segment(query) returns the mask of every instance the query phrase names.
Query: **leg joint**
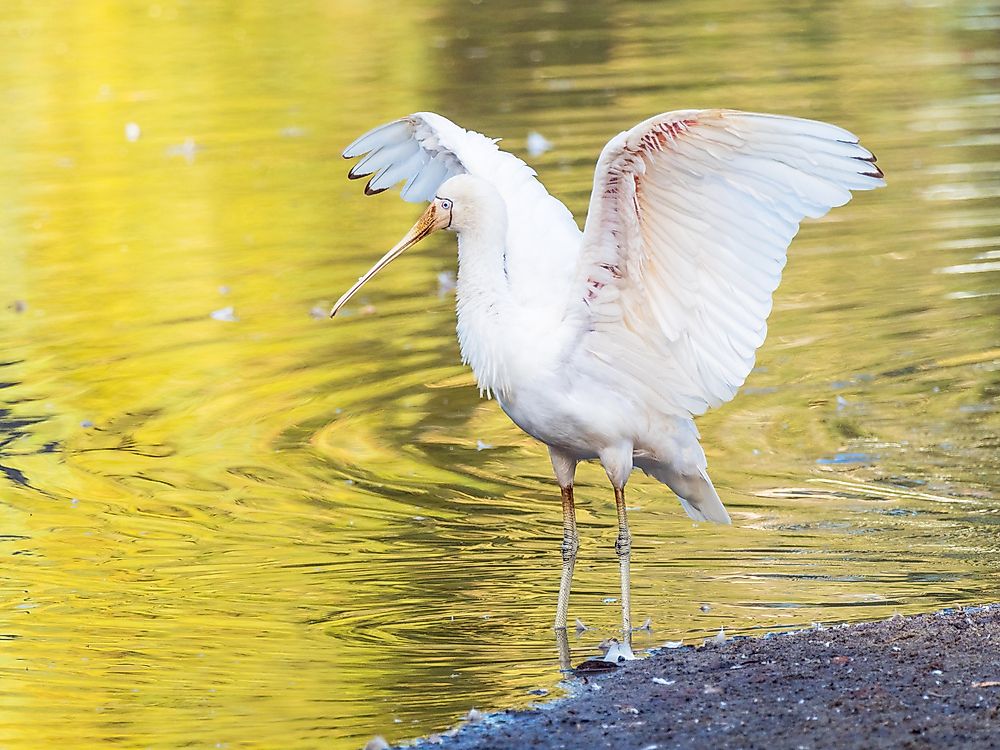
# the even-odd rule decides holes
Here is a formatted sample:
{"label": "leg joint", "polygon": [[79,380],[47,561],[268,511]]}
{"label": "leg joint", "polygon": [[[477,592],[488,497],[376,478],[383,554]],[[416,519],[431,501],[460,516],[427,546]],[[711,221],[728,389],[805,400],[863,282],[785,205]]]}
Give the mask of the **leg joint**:
{"label": "leg joint", "polygon": [[628,554],[630,552],[631,544],[631,535],[627,528],[619,531],[615,546],[616,553],[620,556]]}
{"label": "leg joint", "polygon": [[575,535],[571,537],[565,537],[561,546],[561,552],[563,561],[567,561],[576,556],[580,545],[579,540]]}

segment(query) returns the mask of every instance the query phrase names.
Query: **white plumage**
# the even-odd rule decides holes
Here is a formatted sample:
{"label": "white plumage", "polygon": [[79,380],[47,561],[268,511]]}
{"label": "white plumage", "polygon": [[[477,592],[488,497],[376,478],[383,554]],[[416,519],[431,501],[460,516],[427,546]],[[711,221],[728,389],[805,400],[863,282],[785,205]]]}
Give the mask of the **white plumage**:
{"label": "white plumage", "polygon": [[418,113],[367,132],[343,151],[346,158],[360,157],[349,176],[370,176],[366,193],[380,192],[405,179],[401,194],[408,201],[433,201],[414,229],[339,301],[334,312],[374,273],[429,232],[446,227],[459,233],[458,328],[461,350],[483,391],[492,392],[515,423],[548,446],[564,500],[564,567],[556,625],[563,629],[577,539],[571,493],[576,462],[599,457],[613,483],[619,510],[624,625],[628,635],[628,531],[624,511],[624,484],[634,466],[672,487],[691,518],[728,523],[729,517],[711,483],[692,417],[731,399],[752,369],[791,241],[804,217],[818,217],[850,200],[852,190],[869,190],[885,184],[872,156],[850,132],[824,122],[727,110],[685,110],[658,115],[612,138],[599,156],[585,229],[582,234],[565,206],[545,190],[532,169],[487,138],[431,113]]}

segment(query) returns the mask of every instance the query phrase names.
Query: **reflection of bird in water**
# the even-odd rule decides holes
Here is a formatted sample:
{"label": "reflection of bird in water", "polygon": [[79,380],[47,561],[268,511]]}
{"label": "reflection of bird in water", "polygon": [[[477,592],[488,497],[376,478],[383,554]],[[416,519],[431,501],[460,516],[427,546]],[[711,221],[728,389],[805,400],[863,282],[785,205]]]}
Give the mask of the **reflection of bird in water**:
{"label": "reflection of bird in water", "polygon": [[483,135],[463,130],[438,114],[418,113],[371,130],[345,149],[345,158],[361,157],[349,174],[353,178],[372,175],[364,192],[378,193],[405,179],[402,198],[431,202],[414,227],[335,303],[334,315],[366,281],[419,240],[442,228],[458,233],[457,326],[461,350],[482,391],[493,396],[518,427],[547,445],[561,491],[563,511],[563,565],[555,628],[565,631],[570,586],[578,543],[573,496],[574,471],[579,460],[599,458],[614,488],[619,526],[616,549],[620,561],[623,632],[630,639],[629,578],[630,537],[623,489],[634,466],[672,488],[690,518],[728,524],[730,519],[706,472],[707,464],[692,417],[731,399],[752,369],[790,242],[804,217],[818,217],[850,200],[851,192],[885,185],[874,158],[851,133],[824,122],[723,110],[687,110],[658,115],[612,138],[599,157],[585,230],[581,233],[564,204],[548,194],[531,169]]}

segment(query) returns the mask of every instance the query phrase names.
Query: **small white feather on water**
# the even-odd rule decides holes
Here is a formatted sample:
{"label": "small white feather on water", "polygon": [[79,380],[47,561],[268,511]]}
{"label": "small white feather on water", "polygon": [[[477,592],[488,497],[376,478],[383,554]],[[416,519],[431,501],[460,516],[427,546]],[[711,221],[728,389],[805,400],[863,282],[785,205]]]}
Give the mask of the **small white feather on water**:
{"label": "small white feather on water", "polygon": [[228,306],[214,311],[209,315],[212,319],[225,322],[238,322],[239,318],[237,317],[233,306]]}
{"label": "small white feather on water", "polygon": [[720,627],[719,631],[711,640],[712,643],[717,644],[724,644],[727,639],[725,634],[724,627]]}

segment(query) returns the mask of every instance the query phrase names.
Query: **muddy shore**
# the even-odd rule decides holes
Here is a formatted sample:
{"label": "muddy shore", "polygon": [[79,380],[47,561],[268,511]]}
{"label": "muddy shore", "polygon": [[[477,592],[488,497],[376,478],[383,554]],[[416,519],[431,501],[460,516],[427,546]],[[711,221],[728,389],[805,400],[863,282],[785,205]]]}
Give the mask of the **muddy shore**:
{"label": "muddy shore", "polygon": [[535,709],[494,713],[448,732],[411,743],[409,747],[456,750],[520,748],[606,748],[638,750],[677,748],[754,749],[821,748],[1000,748],[1000,604],[854,625],[812,630],[765,638],[740,638],[702,646],[664,650],[605,674],[580,676],[578,694]]}

